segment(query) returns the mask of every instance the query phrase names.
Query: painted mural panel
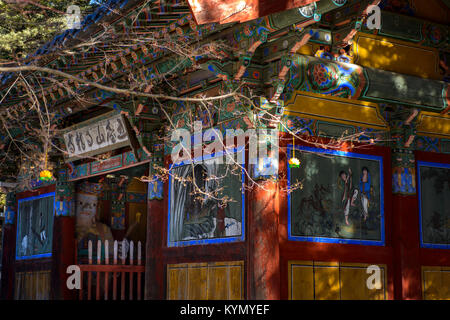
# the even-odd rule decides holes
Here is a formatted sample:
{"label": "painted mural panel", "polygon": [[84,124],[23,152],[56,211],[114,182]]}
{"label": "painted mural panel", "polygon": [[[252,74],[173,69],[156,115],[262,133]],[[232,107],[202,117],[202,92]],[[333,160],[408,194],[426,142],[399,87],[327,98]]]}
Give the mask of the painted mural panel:
{"label": "painted mural panel", "polygon": [[[293,187],[288,197],[289,205],[289,239],[303,241],[350,243],[370,245],[384,245],[384,207],[382,157],[353,153],[296,146],[296,156],[300,158],[301,164],[299,168],[290,168],[288,173],[289,185]],[[293,149],[288,149],[290,155]]]}
{"label": "painted mural panel", "polygon": [[54,198],[54,192],[34,197],[22,199],[18,201],[18,222],[17,233],[16,256],[17,260],[46,257],[51,256],[52,248],[53,222]]}
{"label": "painted mural panel", "polygon": [[418,161],[419,173],[419,184],[420,206],[421,242],[422,247],[437,248],[450,248],[450,164],[443,164]]}
{"label": "painted mural panel", "polygon": [[[216,242],[226,242],[243,240],[244,235],[243,226],[244,198],[242,181],[243,177],[241,169],[230,165],[204,161],[205,162],[177,166],[171,169],[171,174],[169,190],[169,217],[168,240],[169,246],[200,244]],[[195,193],[195,184],[198,188]]]}

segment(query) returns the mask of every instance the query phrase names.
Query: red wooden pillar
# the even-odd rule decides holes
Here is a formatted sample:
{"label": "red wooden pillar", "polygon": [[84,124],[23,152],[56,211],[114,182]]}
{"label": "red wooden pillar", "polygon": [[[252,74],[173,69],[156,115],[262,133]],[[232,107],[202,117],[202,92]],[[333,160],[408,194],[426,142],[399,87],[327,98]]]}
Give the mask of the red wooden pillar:
{"label": "red wooden pillar", "polygon": [[1,289],[0,300],[12,300],[14,297],[14,290],[15,268],[15,264],[16,232],[16,223],[12,224],[8,224],[4,225],[3,230],[3,246],[1,278]]}
{"label": "red wooden pillar", "polygon": [[[165,235],[164,214],[165,216],[164,201],[156,198],[147,201],[147,226],[146,249],[145,281],[145,300],[157,300],[164,299],[164,266],[162,256],[162,247]],[[148,187],[152,189],[152,182]],[[158,184],[163,182],[154,182]]]}
{"label": "red wooden pillar", "polygon": [[3,230],[3,244],[2,259],[1,282],[1,286],[0,299],[11,300],[14,298],[15,265],[16,249],[16,240],[17,210],[17,201],[14,193],[8,193],[6,200],[6,212]]}
{"label": "red wooden pillar", "polygon": [[394,244],[394,273],[395,277],[394,284],[394,295],[395,299],[407,300],[412,299],[422,299],[421,274],[420,258],[419,217],[417,201],[417,196],[413,195],[393,195],[394,236],[393,234]]}
{"label": "red wooden pillar", "polygon": [[51,277],[51,290],[50,295],[52,300],[68,300],[75,299],[76,294],[75,290],[69,290],[67,286],[67,278],[71,275],[66,272],[68,266],[76,264],[75,257],[76,248],[75,239],[75,209],[74,204],[75,193],[74,184],[67,181],[61,176],[55,187],[55,201],[53,231],[52,252]]}
{"label": "red wooden pillar", "polygon": [[66,273],[67,267],[76,264],[75,257],[75,218],[71,216],[56,216],[54,219],[53,231],[52,254],[51,286],[51,299],[56,300],[68,300],[75,299],[76,295],[75,290],[69,290],[66,284],[67,278],[71,275]]}
{"label": "red wooden pillar", "polygon": [[247,274],[248,282],[248,299],[267,300],[276,300],[280,299],[280,258],[278,232],[279,210],[279,193],[277,187],[277,183],[273,181],[265,181],[259,183],[263,185],[263,188],[255,186],[251,192],[249,217],[248,221],[249,239],[248,268]]}

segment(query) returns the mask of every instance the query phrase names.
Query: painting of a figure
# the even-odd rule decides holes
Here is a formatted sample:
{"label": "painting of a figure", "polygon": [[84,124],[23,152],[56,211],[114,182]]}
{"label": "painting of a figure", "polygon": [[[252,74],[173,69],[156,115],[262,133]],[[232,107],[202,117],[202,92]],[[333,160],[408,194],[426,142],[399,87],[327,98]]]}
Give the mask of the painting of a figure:
{"label": "painting of a figure", "polygon": [[421,226],[421,243],[422,247],[437,248],[450,248],[450,164],[440,164],[418,161],[419,173],[419,187]]}
{"label": "painting of a figure", "polygon": [[[114,241],[110,227],[98,220],[98,194],[90,190],[77,190],[76,197],[76,234],[78,245],[78,257],[82,259],[87,256],[88,241],[90,240],[96,243],[100,239],[103,243],[106,239],[111,242]],[[92,187],[96,184],[84,183],[82,187]]]}
{"label": "painting of a figure", "polygon": [[361,154],[348,153],[299,146],[301,167],[289,169],[289,185],[295,185],[300,183],[301,187],[293,188],[289,195],[289,216],[290,224],[289,237],[292,240],[384,245],[384,221],[382,167],[382,157]]}
{"label": "painting of a figure", "polygon": [[46,257],[51,255],[52,245],[53,221],[54,199],[54,193],[50,193],[43,195],[19,200],[19,208],[16,253],[16,257],[18,260],[31,258]]}
{"label": "painting of a figure", "polygon": [[163,182],[155,175],[153,177],[151,182],[149,182],[148,195],[149,200],[153,200],[155,199],[162,200],[163,198]]}
{"label": "painting of a figure", "polygon": [[243,237],[243,210],[242,175],[240,170],[230,170],[230,165],[205,162],[178,166],[171,170],[169,214],[169,246],[216,242],[235,241]]}
{"label": "painting of a figure", "polygon": [[415,181],[415,172],[414,168],[410,168],[394,167],[393,170],[393,175],[392,184],[394,193],[411,194],[415,194],[416,190]]}

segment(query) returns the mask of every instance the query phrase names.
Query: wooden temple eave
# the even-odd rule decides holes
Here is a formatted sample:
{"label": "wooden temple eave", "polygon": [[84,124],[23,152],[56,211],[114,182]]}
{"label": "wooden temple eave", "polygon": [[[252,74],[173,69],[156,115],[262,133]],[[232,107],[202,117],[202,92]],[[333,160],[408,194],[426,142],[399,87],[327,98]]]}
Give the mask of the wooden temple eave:
{"label": "wooden temple eave", "polygon": [[[278,83],[283,81],[289,71],[280,69],[286,69],[286,63],[295,51],[308,55],[313,55],[318,44],[332,44],[336,31],[334,27],[332,32],[326,29],[308,28],[298,27],[306,18],[292,15],[292,12],[281,13],[263,18],[259,23],[268,30],[267,39],[261,40],[261,35],[251,30],[256,26],[254,21],[242,24],[221,25],[213,28],[205,27],[202,31],[202,43],[206,43],[225,34],[231,46],[238,49],[239,54],[229,57],[222,62],[218,61],[208,64],[223,65],[217,71],[215,80],[209,79],[208,82],[217,81],[225,77],[236,79],[238,83],[259,86],[263,85],[277,89]],[[104,61],[101,53],[88,52],[85,61],[91,59],[92,65],[70,65],[76,69],[78,75],[93,81],[100,80],[107,84],[113,81],[119,82],[129,71],[137,74],[151,66],[157,71],[159,63],[164,63],[164,59],[170,59],[166,52],[162,51],[155,53],[144,45],[136,45],[127,49],[121,57],[117,56],[108,61]],[[188,15],[170,23],[168,27],[164,27],[159,33],[169,32],[174,33],[180,31],[176,28],[189,26],[188,34],[195,33],[200,27],[193,28]],[[48,100],[59,105],[62,102],[67,103],[70,99],[70,95],[61,88],[54,86],[50,88]],[[111,95],[96,89],[88,89],[85,93],[89,93],[94,99],[93,104],[97,103],[102,104],[112,99]],[[390,100],[385,101],[414,105],[422,104],[426,107],[436,110],[435,106],[419,101]],[[360,96],[359,98],[371,101],[380,101],[376,95]],[[181,90],[180,94],[187,94],[197,88],[199,84]],[[63,81],[66,85],[78,87],[77,83],[70,81]],[[333,13],[344,10],[349,4],[341,8],[333,8]],[[302,32],[305,35],[312,34],[310,38],[303,42]],[[120,27],[124,20],[117,20],[115,25]],[[287,46],[282,50],[272,50],[275,46],[282,47]],[[110,79],[102,78],[105,73],[112,75]],[[142,20],[137,27],[141,28],[146,21]],[[133,20],[134,10],[127,15]],[[413,82],[418,82],[425,84],[422,80],[416,78]],[[263,55],[264,50],[269,50],[270,55]],[[289,83],[280,83],[283,85],[289,87]],[[431,82],[432,86],[436,87],[436,82]],[[320,93],[333,95],[333,93],[322,92]],[[135,69],[134,65],[139,65],[139,69]],[[111,65],[115,64],[116,71]],[[292,24],[298,26],[291,28]],[[404,76],[395,74],[391,76]],[[375,79],[371,84],[377,83]],[[254,34],[249,34],[249,29]],[[181,75],[187,71],[181,71]],[[299,49],[295,46],[299,44]]]}
{"label": "wooden temple eave", "polygon": [[[80,73],[78,75],[85,77],[88,76],[90,80],[96,80],[101,77],[96,70],[102,71],[102,67],[101,66],[102,62],[100,62],[100,65],[94,65],[83,71],[81,71],[83,69],[79,69]],[[59,87],[59,89],[53,85],[53,89],[50,95],[51,100],[54,100],[52,96],[56,96],[59,100],[58,96],[61,95],[61,92],[64,93]],[[284,24],[278,25],[275,29],[271,28],[271,31],[277,31],[278,28],[281,28],[286,25],[288,25],[291,23],[288,19],[287,23],[285,20]],[[132,50],[127,50],[125,51],[129,53],[125,57],[125,59],[129,60],[129,55],[131,55]],[[207,33],[202,32],[203,38],[206,39]],[[118,68],[121,69],[124,67],[119,61],[119,65]],[[177,29],[175,28],[177,27],[172,28],[171,26],[170,31],[172,32]],[[88,59],[89,58],[84,55],[86,54],[83,54],[84,60]],[[77,68],[76,65],[71,65],[72,70],[75,66],[75,70]],[[186,21],[184,17],[183,19],[185,20],[181,23],[186,25]],[[106,63],[108,62],[104,62],[105,66],[104,65],[105,71],[102,72],[106,72]],[[277,19],[277,22],[282,21],[284,20],[282,19]],[[112,59],[117,61],[117,56]],[[166,32],[170,30],[162,30],[162,32]],[[244,29],[242,28],[246,26],[239,26],[239,28]],[[69,84],[73,83],[72,81],[68,81]],[[246,70],[241,68],[242,72]],[[132,13],[128,15],[132,17]],[[90,75],[94,75],[91,78]],[[119,22],[115,24],[118,25]],[[95,57],[95,52],[93,57]],[[223,28],[219,28],[217,29],[221,29]],[[219,30],[215,30],[216,32]],[[96,57],[95,59],[92,59],[95,61]],[[298,17],[295,18],[298,19]],[[272,20],[274,20],[273,17]],[[161,35],[161,30],[160,33]]]}
{"label": "wooden temple eave", "polygon": [[[105,69],[107,62],[100,62],[100,64],[92,65],[94,66],[89,67],[78,74],[78,76],[84,77],[88,76],[88,79],[93,81],[101,78],[96,71],[97,70],[102,71],[101,65],[104,64]],[[61,89],[56,86],[53,86],[53,89],[50,89],[50,96],[49,100],[54,100],[53,96],[56,96],[58,100],[61,98],[64,93]],[[124,58],[128,60],[136,48],[133,51],[128,49],[124,51],[128,54],[121,58]],[[119,66],[115,66],[119,69],[127,68],[128,66],[121,63],[125,60],[120,60]],[[117,56],[112,59],[113,63],[118,60]],[[89,58],[84,55],[83,53],[84,61]],[[71,68],[75,67],[76,71],[76,65],[72,65]],[[70,84],[74,82],[69,80],[68,83]],[[187,23],[184,20],[183,24]],[[142,53],[143,49],[140,51],[142,55]],[[141,48],[145,48],[142,45]],[[165,54],[162,51],[161,54]],[[175,28],[170,28],[173,29]],[[145,49],[148,50],[150,49]]]}
{"label": "wooden temple eave", "polygon": [[[108,61],[104,62],[102,61],[79,73],[77,75],[92,81],[95,81],[102,78],[102,73],[105,73],[105,69],[102,68],[102,64],[107,69],[108,73],[113,75],[116,79],[120,76],[118,70],[122,71],[122,74],[130,72],[130,68],[133,63],[129,64],[125,60],[132,60],[136,62],[149,54],[152,49],[147,49],[144,44],[141,46],[135,46],[134,50],[126,49],[125,51],[126,55],[121,57],[115,57]],[[66,92],[54,85],[51,88],[49,93],[50,97],[50,101],[55,100],[54,96],[56,96],[56,100],[62,99]],[[154,64],[167,53],[159,49],[159,54],[154,58],[148,61],[148,63]],[[136,49],[141,49],[140,51],[139,57],[135,55],[132,59],[130,57],[134,54]],[[71,80],[64,80],[65,83],[69,83],[78,87],[77,83]],[[147,67],[144,63],[140,69],[143,70]],[[112,67],[110,62],[110,61],[112,61]],[[114,65],[115,62],[118,65]]]}

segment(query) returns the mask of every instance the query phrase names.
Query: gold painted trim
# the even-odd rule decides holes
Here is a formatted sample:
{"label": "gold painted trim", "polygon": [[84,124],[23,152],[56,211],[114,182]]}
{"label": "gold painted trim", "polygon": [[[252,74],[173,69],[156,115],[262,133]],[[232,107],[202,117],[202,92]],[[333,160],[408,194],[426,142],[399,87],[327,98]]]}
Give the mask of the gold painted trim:
{"label": "gold painted trim", "polygon": [[450,138],[450,116],[426,111],[421,111],[418,116],[417,125],[417,134],[420,135],[433,137],[438,138],[443,138],[447,139]]}
{"label": "gold painted trim", "polygon": [[378,104],[370,102],[349,99],[300,91],[296,91],[293,96],[285,106],[285,114],[290,115],[338,123],[364,127],[387,131],[390,129],[380,113]]}
{"label": "gold painted trim", "polygon": [[[386,36],[382,36],[365,33],[357,33],[354,39],[353,53],[354,59],[354,63],[362,66],[375,68],[429,79],[442,80],[442,76],[439,72],[439,50],[435,48],[423,46],[409,42]],[[418,60],[422,61],[420,65],[416,64],[410,64]],[[365,42],[365,46],[361,43]]]}

